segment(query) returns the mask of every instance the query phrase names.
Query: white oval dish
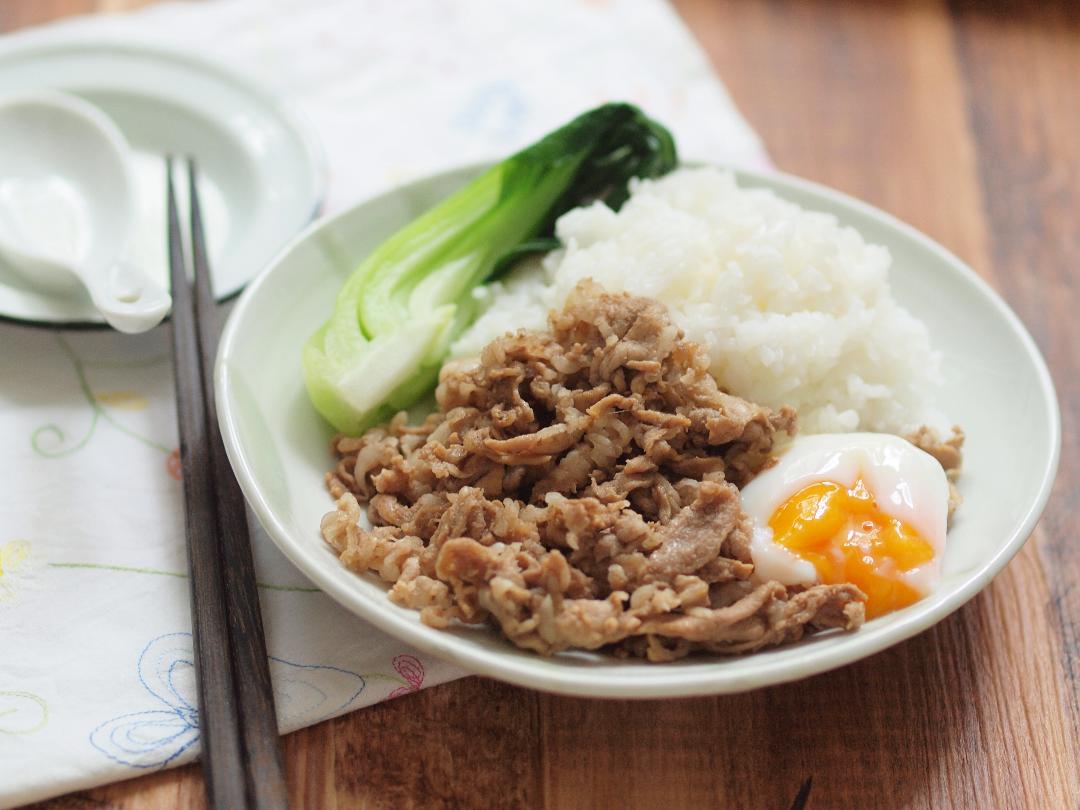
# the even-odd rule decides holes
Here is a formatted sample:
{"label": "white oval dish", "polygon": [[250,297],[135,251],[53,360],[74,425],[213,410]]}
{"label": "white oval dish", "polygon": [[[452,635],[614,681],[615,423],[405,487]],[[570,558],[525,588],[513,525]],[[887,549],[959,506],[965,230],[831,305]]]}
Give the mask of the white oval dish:
{"label": "white oval dish", "polygon": [[1005,566],[1031,533],[1047,500],[1056,470],[1060,443],[1060,417],[1052,381],[1036,346],[1014,313],[972,270],[927,237],[877,209],[819,185],[784,175],[736,171],[740,185],[767,188],[806,208],[832,213],[872,242],[887,246],[893,255],[892,286],[899,301],[927,324],[934,344],[942,351],[947,382],[940,398],[941,409],[966,430],[965,466],[960,485],[965,501],[948,536],[941,583],[928,597],[905,609],[868,623],[856,633],[824,633],[796,644],[739,657],[693,657],[659,666],[592,653],[564,654],[547,659],[516,648],[485,626],[437,630],[421,624],[418,613],[390,603],[386,585],[373,576],[360,577],[344,568],[319,535],[319,520],[332,506],[322,479],[334,462],[327,446],[331,432],[308,402],[299,366],[302,343],[324,320],[345,277],[381,240],[478,173],[480,167],[469,167],[412,183],[316,224],[295,239],[241,297],[224,331],[216,371],[218,410],[227,451],[245,495],[272,539],[305,574],[342,605],[406,642],[477,673],[552,692],[598,697],[653,698],[736,692],[813,675],[868,656],[930,627],[969,600]]}
{"label": "white oval dish", "polygon": [[[51,89],[80,97],[102,110],[120,130],[132,148],[137,217],[128,257],[167,288],[164,155],[194,155],[200,167],[200,189],[216,294],[222,299],[238,293],[284,245],[317,214],[325,192],[326,172],[320,144],[304,124],[260,84],[214,61],[172,49],[109,39],[26,37],[0,43],[0,97]],[[56,325],[104,324],[87,295],[62,296],[35,288],[7,267],[0,265],[0,317]],[[187,211],[186,199],[180,200],[181,211]]]}

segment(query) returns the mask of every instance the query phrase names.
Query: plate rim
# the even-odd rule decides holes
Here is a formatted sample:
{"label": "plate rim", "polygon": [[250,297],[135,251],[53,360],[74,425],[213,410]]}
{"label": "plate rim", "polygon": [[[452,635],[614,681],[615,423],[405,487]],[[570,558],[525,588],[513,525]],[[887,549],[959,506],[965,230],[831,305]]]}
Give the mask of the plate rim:
{"label": "plate rim", "polygon": [[948,594],[926,597],[926,608],[876,631],[863,629],[857,641],[811,656],[809,661],[764,664],[753,672],[721,679],[708,670],[674,667],[649,669],[651,676],[642,683],[629,679],[607,682],[594,675],[580,679],[581,671],[537,666],[546,659],[527,660],[462,643],[455,635],[421,625],[387,609],[356,598],[357,591],[333,576],[324,576],[315,555],[292,540],[255,483],[248,456],[240,444],[237,417],[231,406],[229,358],[238,339],[238,326],[264,282],[299,243],[348,216],[359,206],[450,175],[479,172],[491,162],[466,164],[429,175],[367,197],[337,213],[314,222],[285,245],[242,294],[224,328],[215,365],[216,403],[226,452],[247,499],[264,529],[282,553],[324,592],[344,608],[387,633],[423,651],[459,665],[469,672],[556,694],[622,699],[652,699],[736,693],[801,679],[853,663],[906,640],[934,626],[968,602],[1005,568],[1032,534],[1049,500],[1061,458],[1061,409],[1052,378],[1041,351],[1019,317],[987,281],[945,247],[888,212],[825,185],[778,171],[764,171],[710,163],[733,172],[740,184],[788,186],[877,220],[935,254],[989,303],[1017,337],[1036,374],[1044,404],[1050,451],[1041,471],[1038,491],[1009,538]]}
{"label": "plate rim", "polygon": [[[273,91],[253,73],[215,56],[182,48],[172,43],[115,35],[98,35],[76,32],[31,29],[0,38],[0,67],[5,60],[29,56],[72,53],[77,50],[101,54],[125,53],[159,62],[173,63],[181,69],[198,71],[255,99],[291,132],[302,149],[312,182],[313,193],[308,213],[295,237],[305,232],[319,217],[327,200],[329,189],[329,164],[324,145],[311,121],[295,106]],[[0,322],[45,329],[111,330],[105,319],[24,316],[0,310]],[[221,304],[238,296],[276,260],[293,243],[291,239],[246,281],[216,293],[215,299]],[[162,322],[170,320],[170,312]]]}

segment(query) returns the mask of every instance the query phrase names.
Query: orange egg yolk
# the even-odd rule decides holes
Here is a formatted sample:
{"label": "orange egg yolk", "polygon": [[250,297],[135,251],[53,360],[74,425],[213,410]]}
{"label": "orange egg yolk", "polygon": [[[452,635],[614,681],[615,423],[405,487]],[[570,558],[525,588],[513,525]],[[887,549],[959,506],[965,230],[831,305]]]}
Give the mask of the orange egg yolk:
{"label": "orange egg yolk", "polygon": [[906,606],[918,600],[923,594],[901,580],[900,575],[929,561],[934,557],[934,548],[907,524],[883,513],[863,481],[859,478],[851,488],[831,482],[814,483],[797,492],[775,511],[769,523],[775,541],[814,565],[822,582],[828,584],[852,583],[866,594],[866,616],[872,618]]}

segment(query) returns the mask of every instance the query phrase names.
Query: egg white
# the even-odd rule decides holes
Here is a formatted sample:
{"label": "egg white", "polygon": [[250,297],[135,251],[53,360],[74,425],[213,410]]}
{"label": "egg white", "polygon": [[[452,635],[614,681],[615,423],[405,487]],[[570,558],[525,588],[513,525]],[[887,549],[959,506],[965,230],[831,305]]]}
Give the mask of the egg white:
{"label": "egg white", "polygon": [[820,581],[814,565],[774,541],[769,521],[778,508],[799,491],[813,483],[830,482],[850,487],[861,477],[883,513],[904,522],[932,546],[935,556],[925,564],[897,575],[899,580],[924,595],[939,581],[946,537],[949,491],[947,478],[940,464],[930,455],[899,436],[872,433],[802,435],[791,442],[773,466],[759,475],[742,490],[742,508],[753,521],[751,552],[758,581],[776,580],[786,585],[809,585]]}

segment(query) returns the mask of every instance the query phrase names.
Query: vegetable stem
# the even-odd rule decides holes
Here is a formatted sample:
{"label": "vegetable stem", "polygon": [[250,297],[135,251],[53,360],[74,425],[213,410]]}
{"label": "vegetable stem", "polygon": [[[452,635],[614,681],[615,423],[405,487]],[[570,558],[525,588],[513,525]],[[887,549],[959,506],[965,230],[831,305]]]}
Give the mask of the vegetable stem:
{"label": "vegetable stem", "polygon": [[616,209],[629,197],[631,178],[660,176],[674,168],[678,160],[671,133],[630,104],[611,103],[585,113],[498,164],[388,238],[351,274],[340,292],[329,320],[307,341],[302,362],[309,395],[316,408],[337,429],[353,436],[417,401],[432,389],[450,344],[475,319],[477,306],[472,290],[525,254],[554,247],[554,221],[573,207],[599,200]]}

